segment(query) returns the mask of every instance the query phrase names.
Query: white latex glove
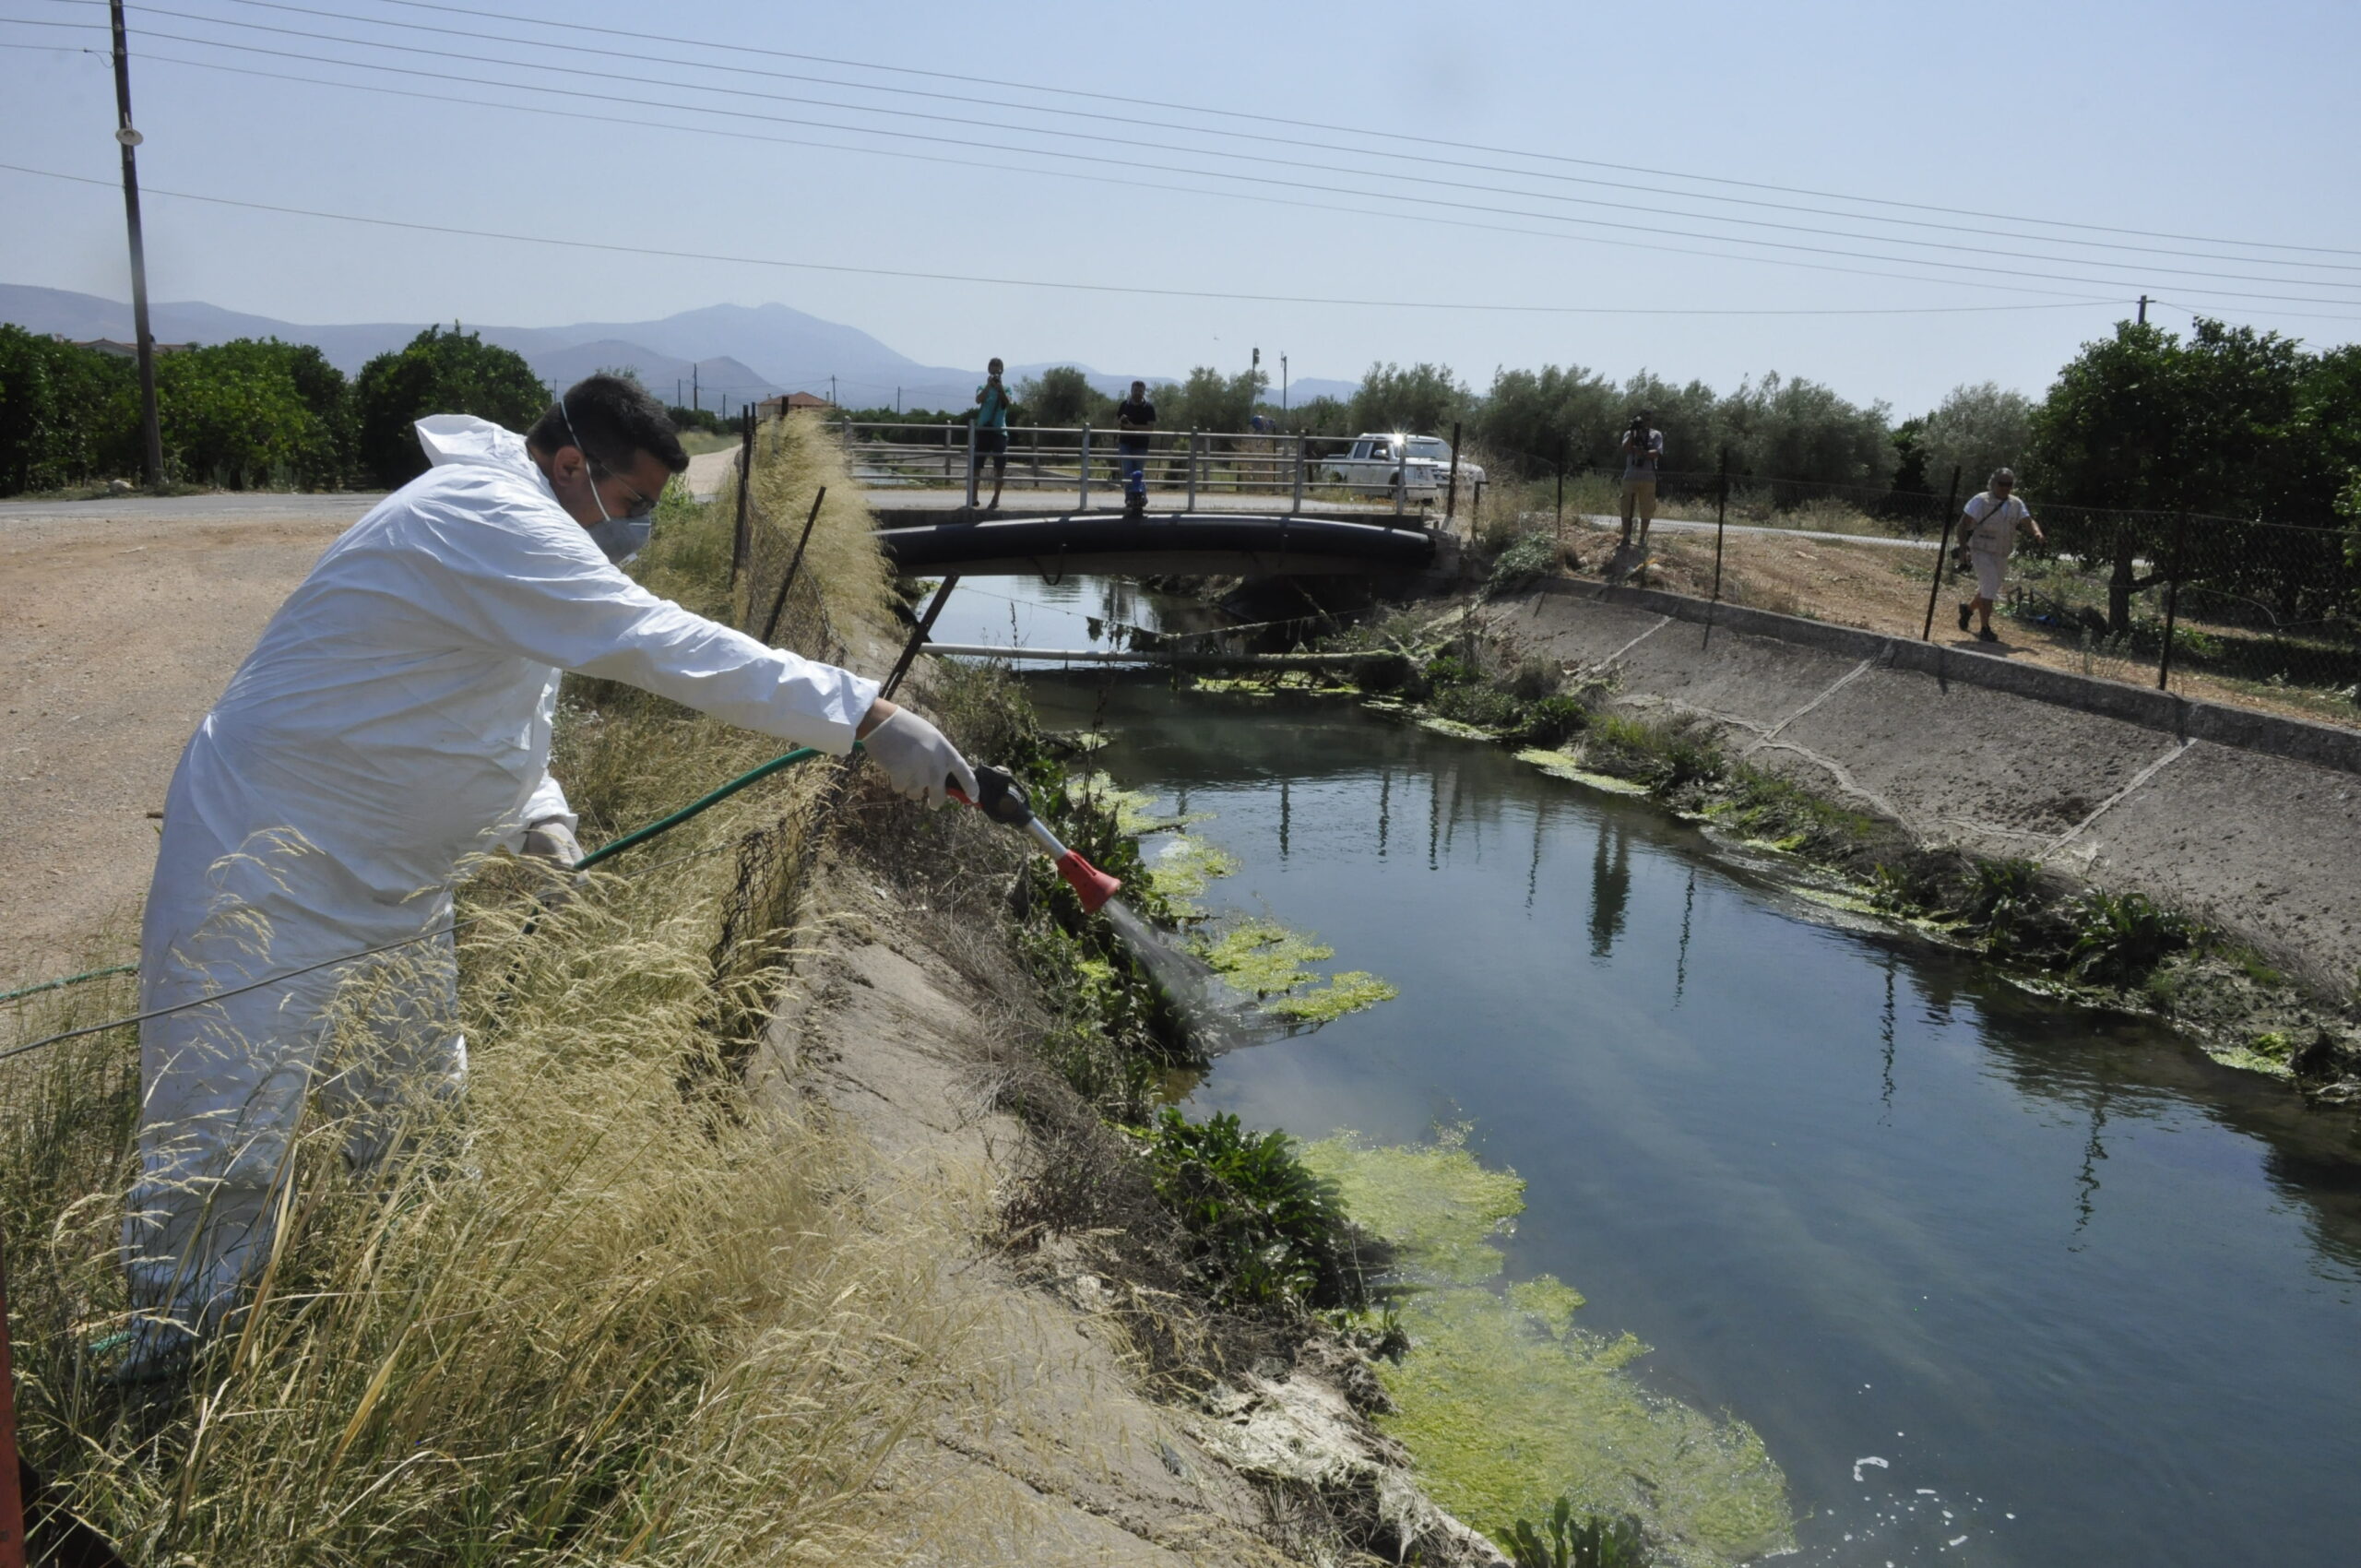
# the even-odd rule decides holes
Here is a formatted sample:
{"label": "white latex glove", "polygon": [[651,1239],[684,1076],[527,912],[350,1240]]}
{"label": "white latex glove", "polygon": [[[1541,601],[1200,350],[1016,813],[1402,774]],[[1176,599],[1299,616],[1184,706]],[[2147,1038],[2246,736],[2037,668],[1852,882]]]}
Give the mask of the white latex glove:
{"label": "white latex glove", "polygon": [[562,818],[549,818],[527,826],[521,851],[526,858],[543,863],[554,873],[541,897],[543,902],[554,907],[566,901],[581,879],[572,869],[585,855],[574,832]]}
{"label": "white latex glove", "polygon": [[907,799],[922,800],[931,808],[940,806],[949,798],[946,784],[954,784],[972,800],[979,790],[972,768],[937,728],[907,708],[899,708],[861,739],[861,747],[884,772],[893,790]]}

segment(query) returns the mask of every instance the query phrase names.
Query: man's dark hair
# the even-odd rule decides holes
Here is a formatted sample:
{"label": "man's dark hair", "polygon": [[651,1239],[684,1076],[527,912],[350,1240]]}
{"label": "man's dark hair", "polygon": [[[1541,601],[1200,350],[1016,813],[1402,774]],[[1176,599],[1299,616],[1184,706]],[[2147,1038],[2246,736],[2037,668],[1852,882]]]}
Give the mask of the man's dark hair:
{"label": "man's dark hair", "polygon": [[536,422],[527,438],[534,448],[550,455],[565,446],[577,446],[593,465],[606,473],[628,472],[635,464],[635,454],[644,451],[658,458],[671,473],[684,472],[689,461],[664,406],[637,384],[622,376],[599,374],[576,383]]}

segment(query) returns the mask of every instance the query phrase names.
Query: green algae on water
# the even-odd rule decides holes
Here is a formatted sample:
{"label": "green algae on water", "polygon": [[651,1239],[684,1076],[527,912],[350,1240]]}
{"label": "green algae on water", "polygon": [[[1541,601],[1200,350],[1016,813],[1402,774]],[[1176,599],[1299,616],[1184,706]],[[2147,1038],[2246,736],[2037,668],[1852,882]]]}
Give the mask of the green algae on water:
{"label": "green algae on water", "polygon": [[1240,868],[1236,858],[1216,846],[1184,833],[1174,832],[1147,861],[1148,879],[1155,891],[1180,914],[1194,915],[1203,913],[1194,904],[1213,880],[1232,874]]}
{"label": "green algae on water", "polygon": [[1648,1348],[1630,1334],[1608,1337],[1579,1327],[1580,1291],[1548,1274],[1501,1288],[1501,1240],[1523,1207],[1524,1182],[1512,1171],[1487,1170],[1466,1147],[1464,1125],[1415,1146],[1369,1147],[1348,1132],[1304,1147],[1300,1158],[1315,1173],[1336,1182],[1349,1214],[1400,1249],[1400,1280],[1413,1288],[1400,1312],[1413,1347],[1401,1364],[1376,1369],[1397,1410],[1379,1424],[1409,1450],[1424,1485],[1442,1505],[1499,1539],[1517,1519],[1541,1517],[1562,1495],[1580,1511],[1631,1515],[1643,1521],[1666,1562],[1714,1566],[1794,1548],[1784,1479],[1751,1430],[1652,1395],[1625,1370]]}
{"label": "green algae on water", "polygon": [[1247,920],[1228,927],[1216,936],[1200,939],[1193,944],[1200,956],[1230,985],[1253,996],[1268,1013],[1299,1023],[1323,1023],[1394,998],[1399,989],[1365,971],[1350,971],[1331,977],[1324,985],[1309,965],[1332,959],[1335,950],[1268,920]]}
{"label": "green algae on water", "polygon": [[1371,1148],[1348,1131],[1307,1146],[1299,1152],[1303,1163],[1316,1174],[1336,1182],[1355,1220],[1401,1249],[1408,1270],[1448,1282],[1474,1284],[1500,1273],[1505,1258],[1493,1241],[1509,1233],[1524,1205],[1525,1182],[1513,1171],[1488,1170],[1465,1146],[1467,1126],[1441,1128],[1431,1143]]}
{"label": "green algae on water", "polygon": [[1646,787],[1630,780],[1584,769],[1573,755],[1566,751],[1529,747],[1515,754],[1518,760],[1538,767],[1549,775],[1607,792],[1631,796],[1643,796],[1648,793]]}

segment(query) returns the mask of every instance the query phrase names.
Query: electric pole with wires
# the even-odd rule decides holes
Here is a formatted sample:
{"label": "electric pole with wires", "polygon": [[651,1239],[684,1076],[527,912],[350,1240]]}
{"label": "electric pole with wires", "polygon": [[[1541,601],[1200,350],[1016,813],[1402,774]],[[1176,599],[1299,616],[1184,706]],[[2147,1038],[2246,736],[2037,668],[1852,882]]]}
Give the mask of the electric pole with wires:
{"label": "electric pole with wires", "polygon": [[154,362],[154,345],[150,327],[135,148],[145,139],[134,125],[130,99],[127,37],[122,0],[110,0],[113,59],[119,123],[114,136],[119,145],[129,251],[136,363],[141,398],[144,482],[151,489],[160,486],[164,479]]}

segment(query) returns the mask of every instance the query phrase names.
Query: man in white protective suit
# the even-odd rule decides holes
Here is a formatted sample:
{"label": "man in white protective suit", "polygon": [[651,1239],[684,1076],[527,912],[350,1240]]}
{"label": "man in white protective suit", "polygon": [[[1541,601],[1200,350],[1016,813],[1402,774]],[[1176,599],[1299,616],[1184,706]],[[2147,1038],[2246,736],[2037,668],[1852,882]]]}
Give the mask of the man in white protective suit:
{"label": "man in white protective suit", "polygon": [[[166,1371],[221,1322],[267,1260],[290,1147],[310,1093],[354,1119],[345,1155],[362,1169],[387,1154],[407,1106],[461,1089],[467,1051],[457,1029],[451,881],[465,859],[505,846],[566,866],[580,858],[572,811],[546,766],[561,671],[636,684],[742,727],[845,755],[858,737],[900,794],[940,806],[950,783],[973,795],[974,773],[940,732],[859,675],[771,647],[651,595],[618,569],[645,542],[655,498],[688,461],[661,406],[628,381],[602,374],[575,385],[523,437],[470,416],[433,416],[416,425],[432,468],[374,508],[331,547],[279,612],[186,747],[171,785],[141,938],[143,1014],[391,944],[409,944],[377,959],[338,963],[144,1023],[140,1175],[126,1211],[123,1249],[136,1320],[126,1377]],[[322,1062],[332,1001],[359,976],[370,1051]]]}

